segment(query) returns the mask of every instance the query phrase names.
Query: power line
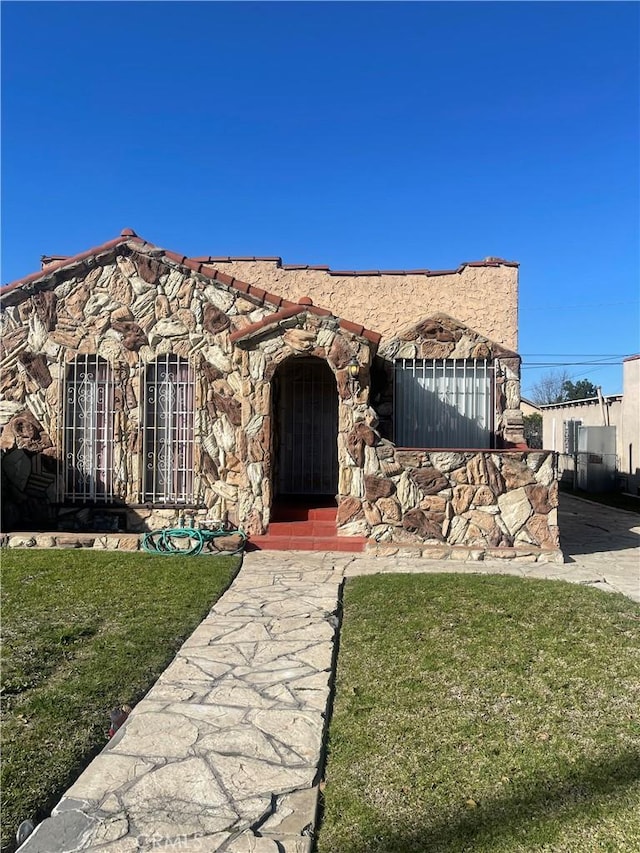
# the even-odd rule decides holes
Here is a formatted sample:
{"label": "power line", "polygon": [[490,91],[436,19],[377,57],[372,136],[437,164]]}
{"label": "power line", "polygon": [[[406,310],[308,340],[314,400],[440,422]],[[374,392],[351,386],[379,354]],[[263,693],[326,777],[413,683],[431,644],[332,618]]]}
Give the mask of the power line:
{"label": "power line", "polygon": [[628,300],[617,302],[585,303],[570,304],[550,305],[538,306],[534,305],[526,308],[526,313],[537,311],[546,310],[579,309],[584,308],[588,309],[598,307],[603,307],[627,305],[635,305],[640,303],[640,300]]}
{"label": "power line", "polygon": [[624,362],[620,361],[564,361],[562,362],[533,362],[523,363],[521,366],[522,369],[535,368],[548,368],[574,366],[593,366],[604,367],[620,365]]}
{"label": "power line", "polygon": [[584,377],[588,377],[599,370],[603,370],[606,365],[594,368],[588,371],[584,372],[576,373],[571,373],[570,380],[578,379]]}

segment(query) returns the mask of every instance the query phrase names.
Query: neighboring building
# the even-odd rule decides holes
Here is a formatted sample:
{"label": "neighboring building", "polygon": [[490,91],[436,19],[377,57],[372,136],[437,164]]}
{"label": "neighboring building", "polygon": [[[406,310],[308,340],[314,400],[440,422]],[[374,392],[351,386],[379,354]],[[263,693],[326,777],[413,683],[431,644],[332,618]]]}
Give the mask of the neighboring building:
{"label": "neighboring building", "polygon": [[609,395],[540,406],[543,419],[543,447],[559,453],[558,472],[563,480],[573,483],[580,427],[615,427],[615,458],[612,462],[617,473],[617,486],[632,494],[640,494],[640,355],[635,355],[623,360],[623,394]]}
{"label": "neighboring building", "polygon": [[626,490],[633,494],[640,495],[640,353],[623,360],[623,385],[622,418],[619,430],[620,435],[618,440],[619,470],[622,474],[628,475]]}
{"label": "neighboring building", "polygon": [[529,416],[534,414],[541,415],[541,411],[539,406],[531,401],[523,397],[521,400],[521,410],[524,417]]}
{"label": "neighboring building", "polygon": [[177,523],[186,513],[196,520],[227,519],[255,536],[267,531],[275,503],[284,496],[335,497],[339,534],[366,537],[372,548],[424,545],[458,546],[484,553],[496,548],[558,551],[553,453],[526,451],[520,402],[520,359],[517,353],[517,264],[494,258],[464,264],[454,270],[335,272],[326,267],[284,265],[279,258],[190,258],[155,247],[126,229],[118,238],[74,257],[45,259],[43,269],[0,290],[3,338],[0,414],[5,529],[32,527],[98,527],[139,531]]}
{"label": "neighboring building", "polygon": [[526,445],[532,449],[543,449],[542,434],[542,415],[539,406],[523,397],[521,400],[521,409],[524,421],[524,434]]}

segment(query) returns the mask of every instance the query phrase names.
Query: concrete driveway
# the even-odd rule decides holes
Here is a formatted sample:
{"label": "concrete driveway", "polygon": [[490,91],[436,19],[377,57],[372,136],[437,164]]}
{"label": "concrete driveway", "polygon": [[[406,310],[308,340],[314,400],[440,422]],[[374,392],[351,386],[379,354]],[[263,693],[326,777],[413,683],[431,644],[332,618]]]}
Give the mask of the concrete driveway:
{"label": "concrete driveway", "polygon": [[560,493],[559,522],[561,534],[561,545],[565,559],[565,567],[590,572],[598,579],[594,584],[621,592],[635,600],[640,601],[640,514],[605,506],[565,493]]}

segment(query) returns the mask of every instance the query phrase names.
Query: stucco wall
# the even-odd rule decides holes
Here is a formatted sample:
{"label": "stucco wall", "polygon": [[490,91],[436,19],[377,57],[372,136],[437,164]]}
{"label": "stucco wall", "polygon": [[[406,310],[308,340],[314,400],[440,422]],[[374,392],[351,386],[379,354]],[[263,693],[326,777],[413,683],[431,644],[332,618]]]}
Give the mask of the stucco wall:
{"label": "stucco wall", "polygon": [[[564,422],[570,420],[581,420],[584,426],[616,426],[616,450],[619,473],[628,479],[621,482],[633,494],[640,494],[640,355],[635,355],[623,361],[623,394],[603,397],[604,408],[596,398],[580,402],[545,406],[540,409],[543,419],[543,447],[562,453],[564,449]],[[560,473],[567,465],[572,468],[571,461],[560,458]]]}
{"label": "stucco wall", "polygon": [[603,426],[607,425],[616,426],[616,437],[618,442],[622,418],[622,403],[620,398],[607,398],[605,402],[603,420],[603,410],[598,400],[594,399],[589,401],[555,405],[541,408],[541,412],[543,420],[543,447],[564,454],[564,423],[571,420],[581,420],[583,426]]}
{"label": "stucco wall", "polygon": [[570,484],[575,484],[575,456],[565,453],[564,435],[565,423],[572,420],[581,421],[581,425],[597,427],[612,426],[616,427],[616,469],[621,473],[628,473],[628,449],[626,461],[623,427],[624,421],[624,407],[623,398],[619,396],[603,397],[602,405],[597,398],[550,406],[543,406],[540,411],[543,421],[543,448],[558,452],[558,474],[562,480]]}
{"label": "stucco wall", "polygon": [[458,272],[435,275],[418,274],[340,275],[321,270],[306,269],[296,270],[283,268],[277,261],[245,261],[234,259],[223,261],[217,258],[211,263],[223,272],[266,289],[292,301],[308,295],[316,305],[329,309],[338,315],[382,334],[383,341],[394,336],[407,326],[435,313],[445,313],[499,344],[517,351],[518,341],[518,267],[500,264],[496,266],[465,266]]}
{"label": "stucco wall", "polygon": [[530,416],[536,414],[541,414],[540,407],[532,403],[524,398],[521,398],[520,406],[523,417]]}
{"label": "stucco wall", "polygon": [[619,442],[619,451],[621,470],[629,475],[628,484],[628,490],[634,494],[640,494],[640,356],[635,356],[623,361],[623,386],[622,419]]}

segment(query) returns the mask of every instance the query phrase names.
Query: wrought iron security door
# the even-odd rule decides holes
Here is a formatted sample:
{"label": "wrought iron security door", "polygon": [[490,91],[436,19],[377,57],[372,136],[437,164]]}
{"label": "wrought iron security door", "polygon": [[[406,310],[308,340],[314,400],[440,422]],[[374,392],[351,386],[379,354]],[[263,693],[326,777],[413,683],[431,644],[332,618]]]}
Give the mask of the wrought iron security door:
{"label": "wrought iron security door", "polygon": [[338,473],[337,442],[338,399],[336,381],[332,371],[323,360],[312,358],[293,358],[284,363],[277,372],[274,388],[277,432],[276,436],[277,458],[276,480],[278,494],[314,495],[336,495]]}

